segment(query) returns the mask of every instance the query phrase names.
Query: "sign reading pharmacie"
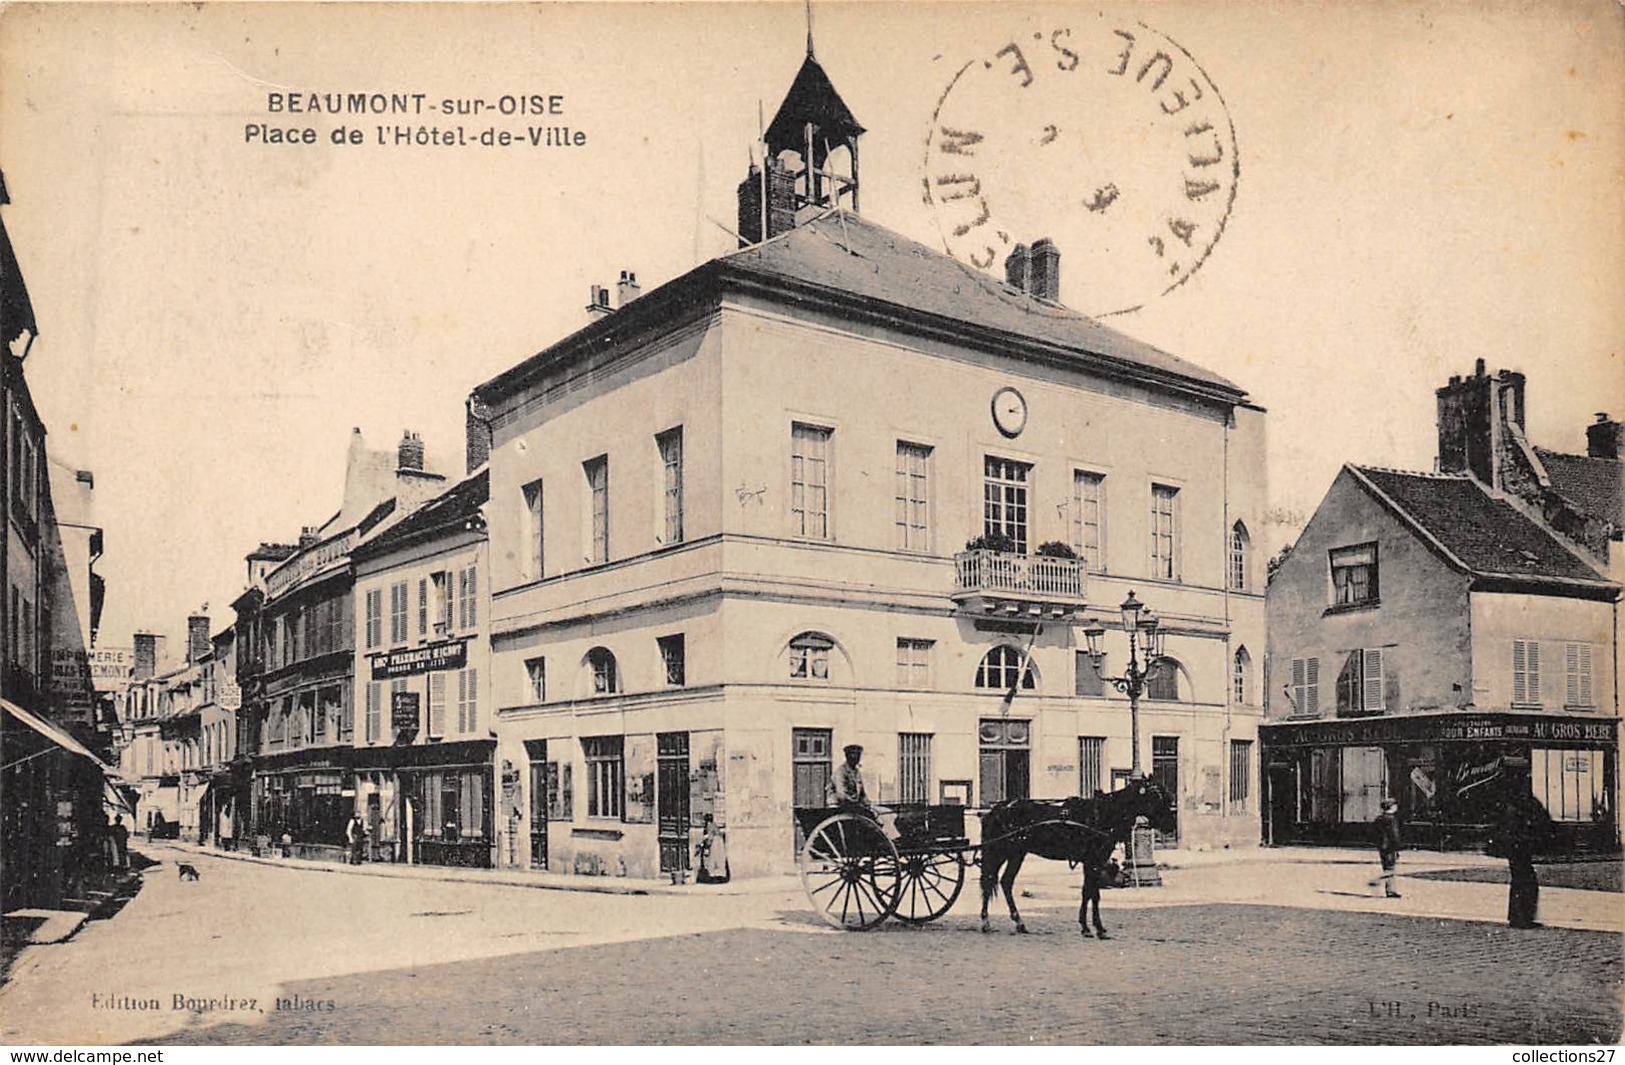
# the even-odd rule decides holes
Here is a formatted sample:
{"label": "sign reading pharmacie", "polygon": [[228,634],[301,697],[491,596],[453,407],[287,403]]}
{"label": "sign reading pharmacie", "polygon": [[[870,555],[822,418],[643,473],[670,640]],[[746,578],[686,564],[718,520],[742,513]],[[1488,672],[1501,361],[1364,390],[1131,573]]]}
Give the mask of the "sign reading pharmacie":
{"label": "sign reading pharmacie", "polygon": [[394,650],[370,656],[372,681],[388,680],[426,672],[464,669],[467,663],[467,639],[432,644],[417,648]]}

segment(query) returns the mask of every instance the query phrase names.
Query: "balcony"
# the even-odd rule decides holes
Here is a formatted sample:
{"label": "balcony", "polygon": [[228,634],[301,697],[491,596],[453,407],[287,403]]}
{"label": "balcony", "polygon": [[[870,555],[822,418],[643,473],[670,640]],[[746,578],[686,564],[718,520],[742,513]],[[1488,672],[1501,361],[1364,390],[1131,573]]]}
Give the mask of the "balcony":
{"label": "balcony", "polygon": [[955,556],[956,579],[952,597],[965,611],[981,616],[1058,620],[1073,617],[1086,605],[1084,570],[1082,560],[1056,557],[1033,556],[981,549],[962,552]]}

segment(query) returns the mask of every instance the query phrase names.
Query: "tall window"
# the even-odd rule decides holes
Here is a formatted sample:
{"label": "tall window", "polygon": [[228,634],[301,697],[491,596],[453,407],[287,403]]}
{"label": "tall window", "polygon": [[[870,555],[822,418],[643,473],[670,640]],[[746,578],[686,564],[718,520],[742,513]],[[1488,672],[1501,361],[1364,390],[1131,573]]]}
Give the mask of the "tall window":
{"label": "tall window", "polygon": [[995,646],[985,655],[978,666],[975,682],[976,688],[1010,692],[1018,686],[1026,690],[1034,690],[1036,686],[1036,676],[1031,663],[1021,648],[1006,644]]}
{"label": "tall window", "polygon": [[390,640],[392,644],[404,643],[408,638],[408,586],[406,582],[398,582],[390,586],[391,613],[390,618]]}
{"label": "tall window", "polygon": [[981,805],[988,806],[1004,800],[1030,797],[1030,722],[1026,720],[1001,718],[981,720],[979,728]]}
{"label": "tall window", "polygon": [[[436,671],[428,674],[427,689],[427,735],[436,738],[444,736],[447,698],[447,672]],[[394,682],[401,691],[405,691],[406,681]]]}
{"label": "tall window", "polygon": [[418,633],[420,637],[427,636],[429,629],[429,607],[430,597],[429,592],[430,584],[428,578],[421,578],[418,582]]}
{"label": "tall window", "polygon": [[1513,640],[1513,704],[1533,706],[1541,704],[1540,661],[1540,643],[1530,640]]}
{"label": "tall window", "polygon": [[1079,736],[1079,795],[1087,798],[1104,789],[1103,764],[1104,737]]}
{"label": "tall window", "polygon": [[1579,708],[1591,708],[1595,706],[1592,679],[1592,644],[1588,642],[1566,642],[1565,647],[1565,706]]}
{"label": "tall window", "polygon": [[1352,606],[1378,602],[1379,596],[1377,546],[1372,543],[1363,545],[1332,550],[1329,555],[1331,570],[1334,606]]}
{"label": "tall window", "polygon": [[929,470],[932,449],[927,446],[898,441],[896,447],[894,505],[898,548],[903,551],[925,552],[930,550],[929,528],[930,498]]}
{"label": "tall window", "polygon": [[620,680],[614,655],[605,647],[596,647],[587,652],[586,663],[590,675],[593,695],[603,695],[617,693],[620,689]]}
{"label": "tall window", "polygon": [[1228,549],[1228,586],[1231,590],[1244,591],[1248,589],[1249,573],[1250,538],[1243,522],[1237,521],[1230,531]]}
{"label": "tall window", "polygon": [[1379,648],[1366,648],[1349,651],[1337,681],[1337,710],[1341,713],[1377,712],[1385,708],[1383,665],[1383,650]]}
{"label": "tall window", "polygon": [[1104,572],[1104,476],[1080,470],[1074,472],[1073,501],[1073,546],[1088,572]]}
{"label": "tall window", "polygon": [[899,733],[899,801],[906,803],[929,803],[932,774],[932,733]]}
{"label": "tall window", "polygon": [[683,634],[676,634],[668,636],[656,638],[661,657],[666,685],[674,687],[680,687],[686,685],[686,657],[685,638]]}
{"label": "tall window", "polygon": [[1230,747],[1230,780],[1229,795],[1232,812],[1247,812],[1251,793],[1251,782],[1252,740],[1232,740]]}
{"label": "tall window", "polygon": [[374,682],[366,684],[365,691],[364,724],[365,739],[367,743],[377,743],[382,737],[381,684]]}
{"label": "tall window", "polygon": [[792,680],[828,681],[830,676],[830,653],[834,642],[822,634],[808,632],[800,635],[791,640],[788,647],[789,655],[789,675]]}
{"label": "tall window", "polygon": [[984,533],[988,536],[1002,536],[1013,541],[1015,553],[1026,554],[1028,542],[1028,483],[1032,467],[1028,464],[986,455],[984,461]]}
{"label": "tall window", "polygon": [[609,561],[609,480],[607,456],[600,456],[585,463],[583,467],[590,493],[590,509],[591,521],[589,562],[595,565]]}
{"label": "tall window", "polygon": [[1151,493],[1150,524],[1151,535],[1150,542],[1151,573],[1154,578],[1175,580],[1179,578],[1178,555],[1178,489],[1170,486],[1153,484]]}
{"label": "tall window", "polygon": [[585,737],[581,741],[586,762],[588,802],[587,816],[593,818],[620,819],[623,809],[623,753],[624,737],[620,736]]}
{"label": "tall window", "polygon": [[453,584],[453,574],[449,571],[437,571],[431,575],[431,617],[436,635],[445,635],[451,632],[452,626],[455,591]]}
{"label": "tall window", "polygon": [[829,539],[829,456],[832,430],[794,422],[792,430],[791,471],[791,507],[792,531],[794,535],[816,539]]}
{"label": "tall window", "polygon": [[478,670],[472,668],[457,671],[458,704],[458,731],[465,734],[477,731],[478,725]]}
{"label": "tall window", "polygon": [[826,802],[826,791],[832,775],[831,749],[832,745],[832,732],[827,729],[794,728],[792,732],[793,805],[798,808],[823,807]]}
{"label": "tall window", "polygon": [[930,660],[933,641],[920,639],[898,638],[896,642],[897,686],[902,689],[925,690],[931,687]]}
{"label": "tall window", "polygon": [[465,632],[476,627],[478,623],[477,594],[477,565],[470,565],[458,571],[457,578],[457,620],[458,630]]}
{"label": "tall window", "polygon": [[522,576],[531,579],[539,579],[543,574],[544,552],[543,514],[543,482],[539,479],[522,486],[523,507],[521,527],[523,548],[520,558]]}
{"label": "tall window", "polygon": [[526,660],[525,665],[531,701],[535,703],[541,703],[546,701],[546,664],[545,657],[538,657]]}
{"label": "tall window", "polygon": [[1235,653],[1232,666],[1232,702],[1236,705],[1246,705],[1250,704],[1251,682],[1251,659],[1246,647],[1240,647]]}
{"label": "tall window", "polygon": [[1152,700],[1176,701],[1180,698],[1179,685],[1180,666],[1176,660],[1165,656],[1154,661],[1148,666],[1145,684],[1146,698]]}
{"label": "tall window", "polygon": [[1075,651],[1075,695],[1082,697],[1099,697],[1104,695],[1104,655],[1099,662],[1087,650]]}
{"label": "tall window", "polygon": [[656,436],[663,471],[664,533],[662,543],[671,544],[681,542],[684,538],[683,432],[682,427],[678,426]]}
{"label": "tall window", "polygon": [[1299,715],[1319,714],[1318,702],[1319,662],[1318,657],[1292,658],[1291,665],[1290,698],[1293,704],[1293,713]]}

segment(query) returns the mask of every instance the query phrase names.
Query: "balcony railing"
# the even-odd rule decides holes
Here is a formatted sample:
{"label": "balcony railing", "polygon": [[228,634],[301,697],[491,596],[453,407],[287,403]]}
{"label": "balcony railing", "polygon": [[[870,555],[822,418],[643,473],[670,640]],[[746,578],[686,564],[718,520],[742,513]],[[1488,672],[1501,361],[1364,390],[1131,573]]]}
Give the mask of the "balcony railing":
{"label": "balcony railing", "polygon": [[1080,559],[1032,556],[988,550],[971,550],[955,555],[956,573],[955,597],[981,596],[987,598],[1052,603],[1081,604],[1085,597],[1084,570]]}

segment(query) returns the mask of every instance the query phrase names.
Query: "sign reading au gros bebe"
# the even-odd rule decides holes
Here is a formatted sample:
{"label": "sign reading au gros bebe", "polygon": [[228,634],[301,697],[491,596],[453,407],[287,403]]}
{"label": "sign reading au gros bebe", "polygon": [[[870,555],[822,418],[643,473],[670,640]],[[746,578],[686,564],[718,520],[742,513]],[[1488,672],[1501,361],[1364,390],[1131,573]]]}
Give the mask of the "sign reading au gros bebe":
{"label": "sign reading au gros bebe", "polygon": [[371,679],[375,681],[389,680],[426,672],[464,669],[467,664],[467,639],[433,644],[418,648],[397,650],[371,655]]}

